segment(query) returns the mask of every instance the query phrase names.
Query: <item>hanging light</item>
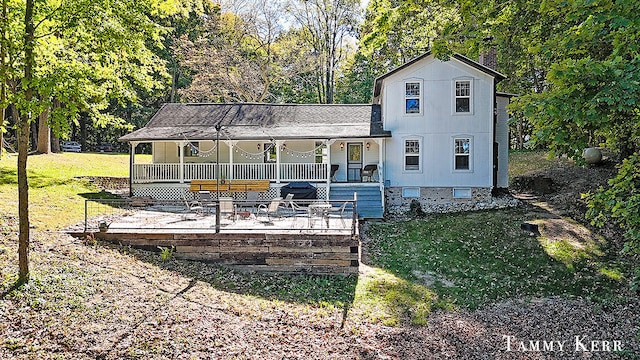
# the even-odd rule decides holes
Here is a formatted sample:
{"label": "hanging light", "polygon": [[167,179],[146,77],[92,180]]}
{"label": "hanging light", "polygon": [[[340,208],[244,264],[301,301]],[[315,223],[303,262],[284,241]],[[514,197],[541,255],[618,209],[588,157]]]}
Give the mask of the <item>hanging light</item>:
{"label": "hanging light", "polygon": [[365,147],[366,145],[366,150],[368,151],[370,150],[370,146],[371,146],[370,142],[366,142]]}
{"label": "hanging light", "polygon": [[260,151],[261,149],[261,145],[259,144],[257,144],[257,150]]}
{"label": "hanging light", "polygon": [[343,150],[344,150],[344,142],[341,142],[340,145],[340,149]]}

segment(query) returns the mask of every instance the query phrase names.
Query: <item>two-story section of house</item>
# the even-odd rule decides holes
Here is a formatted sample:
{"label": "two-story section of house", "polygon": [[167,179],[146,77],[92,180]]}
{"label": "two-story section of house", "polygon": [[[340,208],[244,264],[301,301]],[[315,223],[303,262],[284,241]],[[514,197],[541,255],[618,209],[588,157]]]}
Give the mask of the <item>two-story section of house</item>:
{"label": "two-story section of house", "polygon": [[[412,201],[418,200],[425,211],[471,210],[478,204],[490,202],[493,188],[507,188],[508,120],[506,108],[510,97],[495,92],[496,84],[505,76],[462,55],[454,55],[444,62],[427,53],[376,79],[372,104],[341,105],[236,103],[232,104],[164,104],[145,127],[121,138],[131,144],[131,195],[166,199],[188,197],[191,183],[195,180],[240,181],[260,181],[270,184],[260,195],[261,201],[282,195],[281,187],[304,182],[316,187],[318,199],[352,199],[357,192],[359,215],[366,218],[381,218],[385,211],[400,212],[408,209]],[[152,150],[151,162],[137,162],[135,147],[147,143]],[[228,194],[242,200],[245,193]]]}
{"label": "two-story section of house", "polygon": [[479,202],[490,202],[493,188],[508,186],[507,164],[508,154],[508,119],[505,107],[509,97],[496,93],[496,84],[505,77],[496,71],[458,54],[451,56],[448,61],[442,61],[427,53],[375,80],[373,103],[381,106],[383,128],[393,135],[384,142],[384,189],[387,209],[406,209],[412,200],[418,200],[426,210],[440,210],[465,204],[465,208],[471,208]]}

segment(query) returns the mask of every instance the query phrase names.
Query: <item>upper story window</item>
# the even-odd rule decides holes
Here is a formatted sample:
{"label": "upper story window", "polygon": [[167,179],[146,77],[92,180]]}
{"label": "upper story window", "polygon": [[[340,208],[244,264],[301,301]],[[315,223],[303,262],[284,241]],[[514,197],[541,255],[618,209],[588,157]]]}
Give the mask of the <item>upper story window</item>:
{"label": "upper story window", "polygon": [[472,105],[472,85],[471,80],[455,80],[455,113],[471,113]]}
{"label": "upper story window", "polygon": [[419,114],[421,111],[421,106],[420,102],[421,98],[421,82],[405,82],[405,114]]}
{"label": "upper story window", "polygon": [[404,170],[411,171],[420,171],[420,141],[417,139],[405,139],[404,164]]}
{"label": "upper story window", "polygon": [[471,138],[454,138],[454,170],[470,170],[471,141]]}

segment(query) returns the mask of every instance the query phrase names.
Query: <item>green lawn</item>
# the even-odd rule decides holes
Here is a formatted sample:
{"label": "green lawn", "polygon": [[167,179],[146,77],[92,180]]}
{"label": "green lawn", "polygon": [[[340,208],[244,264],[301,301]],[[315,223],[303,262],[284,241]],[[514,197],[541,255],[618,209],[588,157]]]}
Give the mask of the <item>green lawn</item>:
{"label": "green lawn", "polygon": [[548,168],[562,164],[569,164],[573,163],[569,159],[550,158],[547,151],[541,150],[513,150],[509,152],[509,167],[508,172],[510,181],[516,176],[520,176],[530,171]]}
{"label": "green lawn", "polygon": [[[90,176],[128,176],[129,170],[129,158],[128,154],[60,153],[45,155],[31,155],[28,159],[27,166],[29,177],[30,193],[30,219],[33,226],[45,230],[52,230],[59,229],[84,219],[84,199],[101,196],[98,189],[92,186],[87,180],[79,177]],[[17,157],[4,155],[0,161],[0,212],[10,216],[17,216]],[[136,157],[145,158],[144,154]]]}
{"label": "green lawn", "polygon": [[400,278],[413,283],[424,284],[432,293],[432,303],[442,306],[458,306],[473,308],[491,301],[515,297],[574,296],[604,299],[614,295],[618,288],[623,288],[624,266],[607,253],[607,242],[592,233],[590,239],[577,242],[568,235],[561,239],[549,239],[544,236],[532,236],[519,228],[522,221],[534,221],[538,217],[527,209],[521,209],[486,211],[434,216],[424,220],[372,224],[369,231],[371,237],[370,252],[370,265],[385,269]]}

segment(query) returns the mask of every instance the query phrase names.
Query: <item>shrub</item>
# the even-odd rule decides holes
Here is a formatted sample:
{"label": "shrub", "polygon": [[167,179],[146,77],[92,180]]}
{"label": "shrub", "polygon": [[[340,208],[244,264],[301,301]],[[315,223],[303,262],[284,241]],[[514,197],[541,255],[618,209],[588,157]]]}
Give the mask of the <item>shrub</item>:
{"label": "shrub", "polygon": [[[586,215],[593,225],[600,227],[604,226],[606,221],[612,220],[624,229],[625,245],[623,249],[624,253],[633,257],[640,257],[640,155],[636,153],[626,159],[619,165],[617,175],[609,181],[609,188],[605,190],[602,186],[595,194],[586,194],[588,209]],[[632,286],[636,290],[640,289],[640,268],[636,268]]]}

